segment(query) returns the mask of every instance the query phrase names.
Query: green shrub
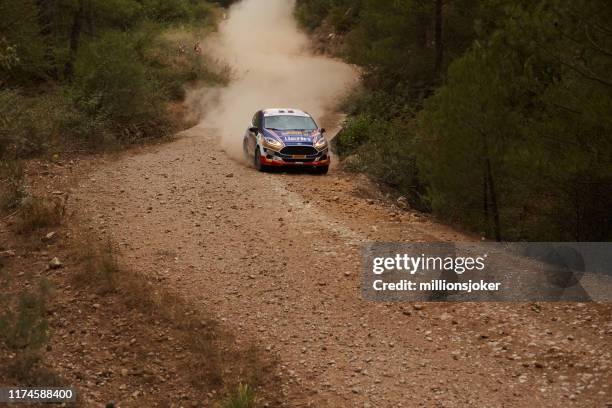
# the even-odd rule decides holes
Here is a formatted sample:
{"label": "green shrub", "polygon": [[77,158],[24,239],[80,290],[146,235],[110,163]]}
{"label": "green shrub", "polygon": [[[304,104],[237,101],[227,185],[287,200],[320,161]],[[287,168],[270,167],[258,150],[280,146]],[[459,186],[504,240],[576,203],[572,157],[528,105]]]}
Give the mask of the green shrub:
{"label": "green shrub", "polygon": [[[611,85],[601,81],[610,71],[610,56],[592,47],[593,41],[610,45],[612,37],[600,34],[595,41],[586,31],[601,25],[605,18],[598,13],[604,2],[581,1],[579,5],[545,1],[507,8],[508,17],[500,19],[498,29],[488,40],[477,43],[449,68],[447,83],[428,100],[420,116],[419,164],[434,210],[446,218],[460,220],[463,224],[497,239],[566,240],[584,240],[605,241],[612,237],[612,218],[607,210],[612,204],[612,121],[609,114],[612,108]],[[576,27],[578,9],[584,21]],[[558,27],[563,27],[567,34],[561,35]]]}
{"label": "green shrub", "polygon": [[[202,34],[196,31],[180,29],[170,29],[155,38],[145,54],[145,62],[160,83],[169,99],[180,100],[184,98],[187,85],[225,84],[229,79],[228,71],[215,62],[211,61],[205,56],[190,52],[191,45],[195,43]],[[178,49],[181,43],[188,48],[188,52],[180,53]]]}
{"label": "green shrub", "polygon": [[99,94],[89,95],[89,97],[81,96],[77,96],[72,92],[72,97],[77,106],[74,106],[63,116],[61,126],[64,131],[64,136],[74,143],[81,145],[86,148],[111,148],[118,144],[112,128],[112,119],[107,109],[101,108]]}
{"label": "green shrub", "polygon": [[164,109],[165,96],[162,91],[159,82],[151,73],[142,60],[142,43],[149,41],[123,33],[109,31],[99,39],[81,50],[75,63],[74,98],[76,108],[88,115],[92,119],[91,124],[109,123],[113,131],[118,134],[121,140],[130,141],[139,138],[163,134],[169,129],[169,121]]}
{"label": "green shrub", "polygon": [[223,7],[228,7],[235,3],[239,1],[240,0],[214,0],[214,3],[217,3]]}
{"label": "green shrub", "polygon": [[343,130],[336,138],[336,148],[340,155],[349,158],[348,163],[349,169],[362,171],[395,188],[407,197],[413,207],[421,209],[428,209],[423,199],[423,187],[419,179],[415,151],[415,133],[412,121],[398,119],[385,121],[377,119],[364,115],[359,115],[349,119],[346,123]]}
{"label": "green shrub", "polygon": [[113,27],[123,28],[132,27],[133,25],[138,23],[140,17],[142,17],[144,13],[144,7],[137,0],[93,0],[93,4],[91,4],[91,9],[95,12],[98,19],[102,20],[104,24]]}
{"label": "green shrub", "polygon": [[154,20],[167,22],[180,21],[190,21],[193,17],[191,5],[188,0],[144,0],[143,2],[146,13],[148,17]]}
{"label": "green shrub", "polygon": [[35,0],[22,0],[18,1],[0,0],[0,61],[4,61],[0,65],[0,86],[2,86],[3,79],[7,78],[17,84],[28,84],[35,80],[45,78],[48,65],[45,56],[46,49],[41,32],[38,16],[39,12]]}
{"label": "green shrub", "polygon": [[[16,46],[9,43],[4,37],[0,37],[0,71],[8,71],[12,68],[18,64],[19,60],[16,50]],[[2,81],[0,81],[0,86],[2,85]]]}
{"label": "green shrub", "polygon": [[296,9],[295,10],[295,14],[298,21],[307,29],[312,30],[320,26],[329,13],[329,9],[331,2],[330,0],[298,0]]}
{"label": "green shrub", "polygon": [[347,1],[341,1],[340,4],[334,6],[329,13],[329,19],[335,30],[341,33],[348,32],[356,23],[359,11],[359,1],[352,1],[347,3]]}
{"label": "green shrub", "polygon": [[375,125],[374,120],[369,116],[362,114],[350,118],[346,121],[342,130],[336,137],[334,140],[335,148],[337,153],[342,156],[346,156],[352,154],[360,146],[368,142],[371,136],[375,131],[374,129]]}
{"label": "green shrub", "polygon": [[342,156],[352,154],[356,148],[366,143],[375,136],[387,131],[381,127],[386,127],[385,123],[403,118],[410,120],[413,116],[402,99],[392,94],[379,90],[360,89],[347,95],[342,102],[342,109],[350,115],[344,124],[342,132],[335,139],[337,153]]}
{"label": "green shrub", "polygon": [[297,20],[306,28],[312,30],[318,27],[328,18],[336,31],[341,32],[347,31],[357,23],[359,14],[362,9],[362,0],[298,0],[295,12]]}
{"label": "green shrub", "polygon": [[327,19],[340,31],[349,26],[344,49],[348,60],[363,67],[363,91],[345,105],[351,117],[336,142],[339,154],[352,156],[349,163],[408,193],[444,218],[492,238],[511,240],[611,240],[612,220],[609,209],[612,205],[612,96],[611,63],[612,35],[604,28],[610,17],[609,1],[595,0],[558,1],[462,0],[451,2],[420,2],[409,0],[365,0],[349,5],[358,10],[353,20],[344,0],[298,0],[297,16],[305,26],[312,29]]}
{"label": "green shrub", "polygon": [[25,158],[42,154],[51,149],[63,150],[66,142],[77,147],[113,147],[147,138],[164,136],[176,129],[178,121],[167,112],[167,101],[183,99],[185,85],[191,82],[219,83],[227,81],[227,75],[221,70],[211,69],[212,63],[193,52],[178,54],[178,42],[172,42],[163,32],[169,30],[179,32],[186,38],[189,52],[195,39],[214,29],[219,7],[208,1],[180,0],[105,0],[50,2],[0,0],[0,158]]}
{"label": "green shrub", "polygon": [[0,90],[0,157],[12,157],[25,158],[40,154],[46,151],[53,139],[59,137],[61,119],[70,108],[66,99],[60,92],[53,91],[42,94],[25,95],[16,91],[6,90]]}
{"label": "green shrub", "polygon": [[207,2],[202,1],[198,2],[191,2],[192,16],[194,25],[206,25],[212,26],[214,23],[215,14],[216,10],[215,6]]}

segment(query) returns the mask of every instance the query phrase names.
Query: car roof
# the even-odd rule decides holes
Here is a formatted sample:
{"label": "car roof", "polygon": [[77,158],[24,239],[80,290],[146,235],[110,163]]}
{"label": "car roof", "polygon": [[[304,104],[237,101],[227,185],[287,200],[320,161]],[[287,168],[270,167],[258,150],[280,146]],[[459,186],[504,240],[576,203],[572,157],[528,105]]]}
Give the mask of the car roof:
{"label": "car roof", "polygon": [[307,113],[298,109],[288,108],[271,108],[263,110],[263,116],[282,116],[284,115],[289,116],[293,116],[312,117]]}

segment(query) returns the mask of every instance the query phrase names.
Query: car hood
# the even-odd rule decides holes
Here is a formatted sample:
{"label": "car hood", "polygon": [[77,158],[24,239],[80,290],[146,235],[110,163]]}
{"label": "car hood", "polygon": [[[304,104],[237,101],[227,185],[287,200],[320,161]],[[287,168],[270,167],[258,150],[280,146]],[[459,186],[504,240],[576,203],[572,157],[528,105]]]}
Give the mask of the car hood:
{"label": "car hood", "polygon": [[264,134],[269,137],[273,138],[282,142],[286,146],[313,146],[315,142],[320,136],[320,131],[318,130],[308,131],[310,130],[290,130],[286,131],[276,130],[264,129]]}

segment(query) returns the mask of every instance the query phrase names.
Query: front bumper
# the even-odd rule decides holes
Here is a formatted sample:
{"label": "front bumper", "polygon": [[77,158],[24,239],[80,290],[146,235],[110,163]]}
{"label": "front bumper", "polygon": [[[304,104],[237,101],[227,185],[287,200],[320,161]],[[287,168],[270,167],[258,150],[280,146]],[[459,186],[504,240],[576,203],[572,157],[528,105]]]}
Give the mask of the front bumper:
{"label": "front bumper", "polygon": [[260,164],[268,166],[316,166],[314,167],[323,166],[329,166],[331,162],[328,149],[317,152],[317,154],[300,156],[286,155],[274,150],[264,148],[260,160]]}

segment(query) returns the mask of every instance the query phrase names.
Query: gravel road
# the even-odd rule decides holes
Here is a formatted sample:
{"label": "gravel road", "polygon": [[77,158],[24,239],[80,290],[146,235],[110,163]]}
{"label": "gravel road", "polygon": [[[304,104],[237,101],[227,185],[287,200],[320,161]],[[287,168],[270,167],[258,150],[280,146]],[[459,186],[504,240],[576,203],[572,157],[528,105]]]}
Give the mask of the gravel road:
{"label": "gravel road", "polygon": [[90,214],[91,228],[102,237],[109,236],[121,247],[122,263],[179,293],[185,300],[211,314],[236,335],[239,342],[257,345],[279,361],[286,407],[456,407],[611,406],[610,339],[612,332],[611,307],[597,304],[462,303],[386,304],[361,300],[360,247],[366,241],[403,242],[459,241],[472,239],[419,213],[397,209],[369,180],[334,167],[327,177],[296,172],[260,174],[240,160],[241,133],[254,111],[264,107],[295,105],[310,111],[330,130],[339,124],[327,108],[341,88],[354,81],[355,71],[338,61],[304,52],[308,39],[298,32],[291,15],[291,3],[283,0],[247,0],[232,8],[210,50],[231,64],[237,76],[227,89],[195,93],[190,99],[204,113],[202,124],[179,135],[175,141],[124,155],[99,167],[75,192],[74,209]]}
{"label": "gravel road", "polygon": [[469,238],[416,213],[400,211],[376,193],[376,188],[363,179],[336,169],[328,176],[293,173],[263,174],[227,156],[216,140],[216,131],[197,126],[179,136],[175,142],[128,154],[103,165],[78,187],[73,204],[91,215],[91,228],[102,236],[110,236],[122,249],[122,262],[173,289],[195,306],[205,309],[235,333],[239,342],[258,344],[281,362],[286,406],[343,407],[481,406],[494,407],[554,406],[605,406],[610,400],[610,306],[593,304],[483,304],[469,303],[385,304],[364,302],[360,292],[360,244],[366,240],[397,241],[449,241]]}

